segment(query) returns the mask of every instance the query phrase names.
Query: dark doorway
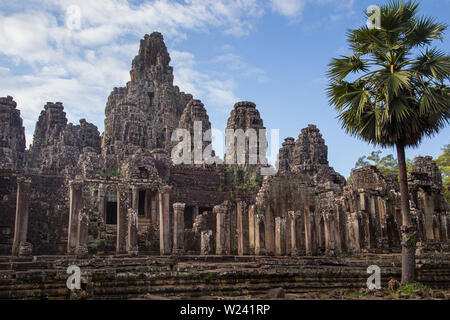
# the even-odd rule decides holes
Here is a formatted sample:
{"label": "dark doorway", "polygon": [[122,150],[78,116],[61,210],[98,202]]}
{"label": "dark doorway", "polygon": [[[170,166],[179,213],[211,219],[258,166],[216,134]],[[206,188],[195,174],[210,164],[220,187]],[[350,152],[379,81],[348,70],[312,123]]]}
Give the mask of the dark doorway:
{"label": "dark doorway", "polygon": [[203,212],[212,212],[213,207],[212,209],[212,207],[199,207],[199,214],[203,214]]}
{"label": "dark doorway", "polygon": [[117,202],[107,202],[106,215],[106,224],[117,224]]}
{"label": "dark doorway", "polygon": [[184,225],[185,229],[192,229],[193,225],[193,219],[194,207],[192,206],[186,206],[184,212]]}
{"label": "dark doorway", "polygon": [[140,190],[139,193],[138,213],[140,215],[144,215],[145,213],[145,190]]}

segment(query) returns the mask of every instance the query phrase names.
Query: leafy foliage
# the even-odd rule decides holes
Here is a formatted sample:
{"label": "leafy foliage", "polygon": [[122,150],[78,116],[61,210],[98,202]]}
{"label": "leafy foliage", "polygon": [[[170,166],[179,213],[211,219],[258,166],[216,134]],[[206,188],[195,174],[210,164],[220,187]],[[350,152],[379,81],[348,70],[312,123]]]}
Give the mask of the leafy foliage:
{"label": "leafy foliage", "polygon": [[446,144],[442,149],[444,151],[435,161],[441,172],[441,173],[443,180],[446,196],[448,201],[450,202],[450,144]]}
{"label": "leafy foliage", "polygon": [[[360,168],[371,165],[376,166],[377,168],[384,176],[398,173],[398,162],[396,158],[391,154],[386,155],[388,156],[381,157],[382,150],[376,150],[376,151],[372,151],[371,155],[359,157],[355,165],[354,169]],[[412,165],[412,161],[410,159],[406,159],[407,165],[407,173],[411,170]]]}
{"label": "leafy foliage", "polygon": [[115,177],[120,177],[120,173],[116,170],[114,170],[110,173],[101,173],[101,176],[106,178]]}

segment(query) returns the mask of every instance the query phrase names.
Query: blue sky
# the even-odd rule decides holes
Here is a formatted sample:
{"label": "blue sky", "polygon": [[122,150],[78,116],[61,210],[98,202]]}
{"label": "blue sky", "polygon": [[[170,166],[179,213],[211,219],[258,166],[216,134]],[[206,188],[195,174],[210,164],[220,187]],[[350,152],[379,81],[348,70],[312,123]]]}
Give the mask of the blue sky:
{"label": "blue sky", "polygon": [[[129,79],[131,60],[137,53],[140,39],[147,33],[158,31],[163,33],[174,67],[175,83],[184,91],[203,101],[214,128],[223,129],[234,103],[240,100],[248,100],[256,103],[267,129],[280,129],[280,145],[285,136],[297,137],[301,129],[309,124],[317,124],[327,144],[330,165],[347,178],[358,157],[371,153],[373,147],[345,134],[336,119],[336,113],[328,104],[325,89],[327,85],[325,74],[330,59],[346,53],[345,31],[365,24],[364,10],[370,5],[385,2],[372,0],[242,0],[136,1],[114,0],[72,0],[16,1],[0,0],[0,96],[12,95],[19,104],[26,129],[27,144],[31,143],[32,136],[39,113],[47,101],[63,101],[70,122],[78,123],[78,119],[83,118],[96,124],[102,133],[106,100],[113,87],[124,86]],[[436,158],[441,152],[441,147],[450,142],[450,127],[437,136],[423,141],[419,148],[407,150],[407,157],[428,154]],[[422,0],[419,12],[450,25],[450,0]],[[80,29],[67,28],[67,10],[76,6],[80,9]],[[450,53],[450,39],[448,31],[446,39],[434,45]],[[391,148],[383,153],[396,153]]]}

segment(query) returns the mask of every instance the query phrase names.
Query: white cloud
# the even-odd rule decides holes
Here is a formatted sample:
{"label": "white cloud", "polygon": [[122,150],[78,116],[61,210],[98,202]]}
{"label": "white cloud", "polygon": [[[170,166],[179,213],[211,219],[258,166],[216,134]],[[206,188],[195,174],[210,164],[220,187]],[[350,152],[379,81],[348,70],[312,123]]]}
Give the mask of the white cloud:
{"label": "white cloud", "polygon": [[0,65],[0,74],[8,74],[10,71],[10,69],[6,67],[1,67]]}
{"label": "white cloud", "polygon": [[297,16],[301,14],[303,10],[307,0],[271,0],[272,10],[279,13],[284,16],[293,17]]}
{"label": "white cloud", "polygon": [[181,89],[194,95],[195,98],[201,99],[208,109],[212,108],[216,111],[225,113],[229,112],[235,102],[239,101],[239,98],[235,96],[233,92],[236,87],[236,82],[227,75],[226,75],[220,79],[214,79],[208,74],[200,72],[196,69],[196,63],[194,55],[188,52],[183,52],[172,50],[171,53],[172,64],[174,67],[174,84],[178,85]]}
{"label": "white cloud", "polygon": [[229,70],[231,70],[245,77],[250,77],[255,79],[260,83],[269,81],[269,79],[263,69],[253,66],[248,63],[240,56],[234,53],[230,52],[222,55],[217,56],[213,59],[212,63],[225,66]]}
{"label": "white cloud", "polygon": [[[272,11],[292,19],[301,16],[306,6],[310,4],[326,6],[332,6],[334,10],[343,11],[347,11],[352,9],[354,4],[354,0],[270,0],[270,4]],[[342,14],[336,14],[331,16],[332,21],[334,21],[341,18]]]}

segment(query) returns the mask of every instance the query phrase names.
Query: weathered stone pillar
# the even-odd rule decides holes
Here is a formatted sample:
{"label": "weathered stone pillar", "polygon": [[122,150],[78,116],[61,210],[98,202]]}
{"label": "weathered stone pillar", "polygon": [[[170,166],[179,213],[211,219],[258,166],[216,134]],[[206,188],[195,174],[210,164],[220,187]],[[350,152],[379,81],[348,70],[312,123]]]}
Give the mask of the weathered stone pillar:
{"label": "weathered stone pillar", "polygon": [[213,207],[213,211],[216,215],[216,255],[226,255],[230,254],[230,239],[229,230],[226,219],[226,214],[227,208],[222,205],[217,205]]}
{"label": "weathered stone pillar", "polygon": [[131,255],[132,256],[137,256],[138,254],[138,213],[137,209],[133,208],[129,208],[128,211],[127,224],[128,222],[127,247],[127,253]]}
{"label": "weathered stone pillar", "polygon": [[124,183],[118,183],[117,186],[117,232],[116,253],[119,254],[123,253],[127,253],[128,224],[129,195],[129,185]]}
{"label": "weathered stone pillar", "polygon": [[286,218],[282,217],[276,217],[275,220],[275,254],[279,256],[287,254],[286,253],[286,244],[285,240],[286,224]]}
{"label": "weathered stone pillar", "polygon": [[173,230],[174,234],[173,243],[173,253],[177,255],[180,255],[184,253],[184,215],[185,203],[175,203],[173,204],[174,214],[174,225]]}
{"label": "weathered stone pillar", "polygon": [[106,224],[106,206],[107,202],[106,195],[106,186],[103,184],[99,184],[98,187],[98,211],[100,216],[103,220],[103,224]]}
{"label": "weathered stone pillar", "polygon": [[151,196],[151,222],[155,225],[159,225],[159,213],[158,206],[159,208],[157,201],[158,201],[158,197],[156,193],[157,192],[153,192]]}
{"label": "weathered stone pillar", "polygon": [[22,177],[17,177],[17,187],[16,210],[14,236],[12,251],[12,255],[17,255],[21,252],[26,253],[24,252],[28,250],[20,250],[20,246],[25,246],[30,249],[31,244],[27,242],[28,223],[29,213],[29,193],[31,182],[31,180],[28,180]]}
{"label": "weathered stone pillar", "polygon": [[77,234],[76,255],[79,256],[86,256],[88,253],[88,233],[89,217],[87,212],[85,209],[81,209],[78,218]]}
{"label": "weathered stone pillar", "polygon": [[139,206],[139,188],[136,186],[131,186],[132,194],[132,203],[131,208],[138,210]]}
{"label": "weathered stone pillar", "polygon": [[387,230],[387,222],[386,205],[386,201],[381,197],[377,197],[379,211],[380,231],[381,236],[377,239],[379,248],[388,249],[389,247],[388,235]]}
{"label": "weathered stone pillar", "polygon": [[265,241],[265,215],[263,214],[259,213],[255,214],[255,255],[264,255],[266,254]]}
{"label": "weathered stone pillar", "polygon": [[417,194],[422,196],[423,200],[424,209],[422,210],[424,211],[425,227],[426,238],[429,239],[435,239],[433,227],[433,217],[434,209],[433,198],[424,191]]}
{"label": "weathered stone pillar", "polygon": [[169,203],[171,187],[167,186],[162,188],[159,192],[159,218],[160,224],[159,222],[160,232],[160,254],[165,255],[170,254],[171,250],[170,245],[170,224],[169,207]]}
{"label": "weathered stone pillar", "polygon": [[304,215],[305,237],[305,247],[306,255],[310,256],[312,255],[316,255],[317,251],[316,235],[314,233],[315,227],[315,223],[314,218],[312,214],[308,205],[305,205],[304,210]]}
{"label": "weathered stone pillar", "polygon": [[441,242],[442,241],[450,240],[448,238],[448,228],[447,221],[448,223],[448,218],[445,214],[441,214],[440,218],[441,222],[442,236]]}
{"label": "weathered stone pillar", "polygon": [[205,230],[201,231],[201,254],[203,255],[207,255],[211,254],[211,247],[212,230]]}
{"label": "weathered stone pillar", "polygon": [[238,235],[238,255],[248,255],[249,253],[249,237],[248,233],[249,229],[248,222],[249,222],[248,217],[248,211],[247,213],[244,207],[244,202],[240,201],[237,204],[237,217],[238,231],[237,229]]}
{"label": "weathered stone pillar", "polygon": [[255,205],[250,205],[252,206],[249,206],[248,214],[249,226],[249,252],[250,254],[254,254],[255,246]]}
{"label": "weathered stone pillar", "polygon": [[327,255],[335,255],[341,253],[341,244],[338,224],[337,213],[332,212],[324,213],[325,229],[325,247]]}
{"label": "weathered stone pillar", "polygon": [[360,245],[360,230],[359,225],[358,212],[352,212],[347,215],[347,221],[346,225],[347,229],[346,236],[347,247],[350,253],[359,253],[361,248]]}
{"label": "weathered stone pillar", "polygon": [[368,249],[372,247],[372,240],[369,214],[366,212],[361,212],[359,213],[360,221],[360,226],[359,224],[360,230],[360,242],[363,249]]}
{"label": "weathered stone pillar", "polygon": [[198,206],[194,206],[192,210],[193,210],[192,213],[192,221],[195,221],[197,216],[201,213],[199,213],[199,208]]}
{"label": "weathered stone pillar", "polygon": [[297,225],[297,221],[300,216],[301,213],[297,211],[289,211],[288,214],[289,218],[290,238],[290,244],[289,249],[292,256],[298,256],[299,254],[299,244],[297,243],[298,233]]}
{"label": "weathered stone pillar", "polygon": [[70,254],[76,253],[75,252],[77,244],[77,238],[79,217],[79,213],[82,205],[82,188],[83,184],[82,181],[69,181],[69,199],[70,203],[69,208],[69,215],[68,236],[68,240],[67,253]]}
{"label": "weathered stone pillar", "polygon": [[151,222],[151,191],[148,189],[146,189],[145,192],[145,197],[144,216],[145,218],[150,220]]}
{"label": "weathered stone pillar", "polygon": [[265,245],[266,251],[268,255],[274,255],[275,253],[275,233],[274,220],[271,209],[270,204],[267,204],[265,210]]}
{"label": "weathered stone pillar", "polygon": [[[366,194],[365,196],[364,192],[360,192],[359,195],[359,210],[362,211],[366,211],[368,210]],[[360,191],[362,191],[361,189]]]}

